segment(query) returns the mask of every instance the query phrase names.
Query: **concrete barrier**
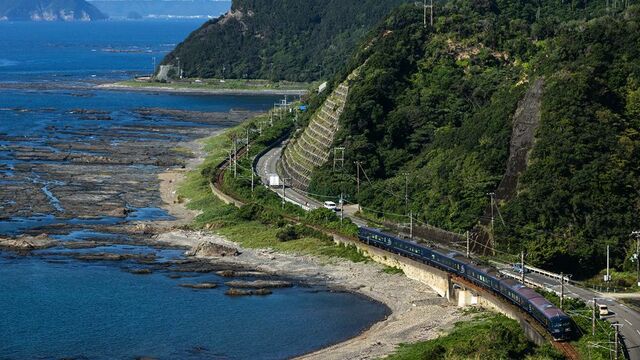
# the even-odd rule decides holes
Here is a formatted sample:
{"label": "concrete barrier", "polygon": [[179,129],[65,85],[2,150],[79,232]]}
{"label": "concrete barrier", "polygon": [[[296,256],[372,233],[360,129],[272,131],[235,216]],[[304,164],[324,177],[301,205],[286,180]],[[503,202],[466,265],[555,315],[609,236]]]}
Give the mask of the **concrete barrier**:
{"label": "concrete barrier", "polygon": [[380,249],[349,238],[333,234],[334,241],[338,244],[355,246],[361,252],[376,262],[401,269],[408,278],[418,281],[430,287],[440,296],[461,307],[476,306],[491,310],[502,314],[519,322],[529,340],[539,345],[546,343],[546,338],[539,330],[539,325],[530,322],[529,317],[517,307],[509,303],[499,296],[447,272],[397,254]]}

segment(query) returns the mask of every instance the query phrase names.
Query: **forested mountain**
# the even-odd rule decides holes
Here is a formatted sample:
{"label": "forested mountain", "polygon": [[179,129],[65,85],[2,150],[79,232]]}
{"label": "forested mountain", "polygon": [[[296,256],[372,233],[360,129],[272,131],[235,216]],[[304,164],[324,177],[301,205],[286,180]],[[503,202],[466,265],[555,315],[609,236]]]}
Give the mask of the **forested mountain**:
{"label": "forested mountain", "polygon": [[279,1],[257,0],[234,0],[230,12],[224,16],[206,23],[193,33],[163,60],[163,64],[176,64],[179,57],[185,76],[192,77],[258,78],[263,79],[301,81],[315,80],[331,75],[343,66],[359,42],[375,24],[381,20],[390,10],[406,0],[287,0]]}
{"label": "forested mountain", "polygon": [[0,0],[0,20],[21,20],[44,21],[75,21],[79,20],[83,21],[100,20],[105,19],[108,17],[100,12],[97,8],[83,0]]}
{"label": "forested mountain", "polygon": [[[353,81],[335,145],[346,147],[345,171],[333,172],[330,165],[315,172],[310,192],[331,195],[340,189],[354,201],[381,212],[405,214],[412,210],[419,221],[462,233],[481,223],[490,199],[486,194],[496,191],[508,167],[509,152],[516,112],[538,110],[533,147],[510,194],[501,194],[498,203],[504,223],[496,221],[496,249],[512,254],[524,249],[532,263],[578,275],[588,275],[604,266],[606,245],[611,245],[615,266],[627,266],[632,244],[628,233],[639,228],[640,201],[640,6],[605,8],[605,2],[581,2],[488,0],[484,1],[451,0],[438,7],[434,28],[422,26],[422,12],[412,4],[399,7],[370,33],[350,61],[333,80],[334,85],[344,80],[353,69],[362,66],[359,77]],[[354,161],[360,161],[371,182],[363,180],[360,197],[356,199]],[[406,209],[404,191],[407,181],[410,202]],[[319,104],[320,97],[310,101]]]}

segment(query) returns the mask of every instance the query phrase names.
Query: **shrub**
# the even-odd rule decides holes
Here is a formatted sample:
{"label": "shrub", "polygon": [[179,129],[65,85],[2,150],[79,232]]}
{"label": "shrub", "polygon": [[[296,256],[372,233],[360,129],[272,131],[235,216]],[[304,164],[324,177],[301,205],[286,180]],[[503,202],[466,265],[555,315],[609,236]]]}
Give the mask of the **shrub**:
{"label": "shrub", "polygon": [[276,234],[277,239],[280,241],[284,242],[299,239],[300,235],[297,230],[296,226],[292,225],[287,225],[279,230]]}
{"label": "shrub", "polygon": [[249,221],[258,219],[264,211],[264,206],[254,203],[250,203],[241,207],[238,211],[237,215],[239,219],[245,220]]}
{"label": "shrub", "polygon": [[309,222],[322,225],[326,223],[336,222],[340,220],[339,219],[335,212],[331,210],[324,208],[319,208],[308,212],[306,215],[306,218]]}

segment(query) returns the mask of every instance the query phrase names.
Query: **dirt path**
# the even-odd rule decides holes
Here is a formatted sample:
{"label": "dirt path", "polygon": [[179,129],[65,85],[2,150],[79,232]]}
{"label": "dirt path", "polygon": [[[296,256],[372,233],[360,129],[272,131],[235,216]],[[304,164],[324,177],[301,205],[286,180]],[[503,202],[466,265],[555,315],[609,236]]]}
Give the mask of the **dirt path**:
{"label": "dirt path", "polygon": [[[159,174],[158,177],[160,181],[159,189],[164,208],[176,219],[172,221],[162,221],[154,223],[158,226],[169,227],[178,227],[190,224],[199,213],[193,210],[187,209],[185,202],[178,198],[178,189],[180,185],[186,178],[187,173],[197,168],[204,160],[206,156],[204,149],[203,138],[197,140],[180,144],[180,146],[191,152],[194,156],[188,160],[183,168],[170,168]],[[214,137],[225,130],[220,130],[211,134]]]}

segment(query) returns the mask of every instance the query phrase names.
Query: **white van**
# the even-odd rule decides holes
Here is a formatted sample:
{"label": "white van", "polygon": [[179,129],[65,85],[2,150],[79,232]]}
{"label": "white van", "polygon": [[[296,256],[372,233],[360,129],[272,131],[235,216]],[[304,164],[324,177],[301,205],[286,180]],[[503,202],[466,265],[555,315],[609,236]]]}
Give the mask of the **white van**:
{"label": "white van", "polygon": [[324,207],[330,210],[335,211],[337,208],[336,203],[331,201],[325,201],[324,203]]}
{"label": "white van", "polygon": [[604,304],[599,304],[599,315],[601,316],[605,316],[609,315],[609,313],[608,306]]}

